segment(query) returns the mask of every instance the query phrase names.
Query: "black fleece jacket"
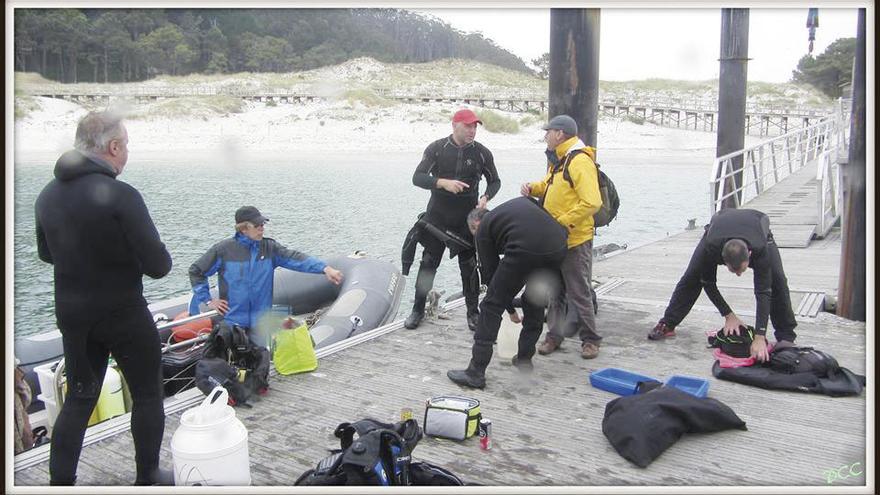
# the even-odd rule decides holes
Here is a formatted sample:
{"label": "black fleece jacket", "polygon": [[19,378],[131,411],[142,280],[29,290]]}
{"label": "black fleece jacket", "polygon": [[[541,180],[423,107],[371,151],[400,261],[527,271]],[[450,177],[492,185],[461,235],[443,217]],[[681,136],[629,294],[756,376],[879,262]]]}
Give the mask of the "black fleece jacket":
{"label": "black fleece jacket", "polygon": [[501,204],[487,213],[483,218],[477,231],[475,242],[480,262],[481,277],[487,284],[491,281],[500,261],[501,254],[513,260],[522,255],[548,255],[567,251],[567,230],[561,225],[546,211],[532,199],[524,197],[517,197]]}
{"label": "black fleece jacket", "polygon": [[56,163],[53,180],[48,183],[37,198],[35,206],[37,245],[40,259],[54,265],[56,314],[60,317],[73,311],[109,310],[146,304],[142,294],[142,275],[160,279],[170,271],[172,264],[170,255],[161,240],[140,193],[131,185],[116,180],[116,173],[110,167],[74,150],[63,154]]}
{"label": "black fleece jacket", "polygon": [[756,333],[762,335],[766,333],[770,310],[772,290],[772,265],[767,246],[771,236],[769,217],[760,211],[748,209],[731,209],[722,209],[713,216],[707,228],[704,240],[705,253],[702,258],[703,268],[701,281],[707,296],[723,316],[729,314],[732,310],[721,295],[717,288],[717,266],[725,264],[722,257],[722,248],[727,241],[733,239],[741,239],[747,244],[751,254],[748,266],[754,270],[754,291],[756,298]]}
{"label": "black fleece jacket", "polygon": [[[425,149],[422,159],[413,175],[413,184],[431,192],[425,220],[438,227],[452,229],[470,241],[471,236],[466,226],[465,219],[470,210],[476,206],[479,194],[478,190],[481,177],[485,177],[486,181],[485,195],[491,200],[498,192],[501,184],[492,153],[483,145],[475,141],[461,147],[454,145],[451,135],[433,142]],[[457,195],[436,187],[439,178],[460,180],[468,184],[468,188]]]}

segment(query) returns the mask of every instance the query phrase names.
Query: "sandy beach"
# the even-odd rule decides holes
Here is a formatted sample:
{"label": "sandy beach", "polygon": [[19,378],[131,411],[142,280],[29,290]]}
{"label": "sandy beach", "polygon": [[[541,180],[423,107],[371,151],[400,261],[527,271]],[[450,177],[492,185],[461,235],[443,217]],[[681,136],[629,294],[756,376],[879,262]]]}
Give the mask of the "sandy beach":
{"label": "sandy beach", "polygon": [[[182,117],[150,117],[127,120],[132,153],[174,149],[184,151],[226,150],[272,152],[319,152],[335,148],[373,152],[421,150],[431,140],[452,132],[447,116],[461,107],[456,105],[436,103],[409,104],[403,103],[381,108],[369,107],[343,100],[326,100],[307,104],[283,103],[273,105],[261,102],[245,102],[241,113],[211,114]],[[89,109],[77,103],[59,99],[35,97],[38,108],[15,122],[15,148],[17,153],[38,152],[64,152],[72,147],[76,123]],[[715,133],[661,127],[648,123],[641,125],[615,118],[600,118],[598,132],[598,149],[630,150],[648,152],[655,150],[705,150],[716,147]],[[478,131],[477,140],[494,150],[534,149],[543,147],[543,133],[539,123],[532,123],[514,134],[494,133],[482,128]],[[523,114],[491,110],[507,117],[519,119]]]}

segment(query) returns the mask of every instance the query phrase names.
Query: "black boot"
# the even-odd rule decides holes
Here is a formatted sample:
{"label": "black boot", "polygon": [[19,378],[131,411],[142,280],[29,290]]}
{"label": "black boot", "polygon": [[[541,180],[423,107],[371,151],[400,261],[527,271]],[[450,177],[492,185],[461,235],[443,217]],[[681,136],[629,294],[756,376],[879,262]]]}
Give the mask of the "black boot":
{"label": "black boot", "polygon": [[471,388],[483,389],[485,386],[485,374],[474,372],[466,369],[464,370],[451,370],[447,372],[447,376],[450,380],[459,385]]}
{"label": "black boot", "polygon": [[527,359],[521,358],[517,355],[512,358],[511,364],[517,368],[520,372],[529,373],[533,372],[534,366],[531,359]]}
{"label": "black boot", "polygon": [[173,470],[165,469],[158,467],[150,469],[139,469],[137,478],[134,484],[136,486],[174,486],[174,481]]}
{"label": "black boot", "polygon": [[414,329],[418,327],[424,317],[424,311],[420,311],[413,309],[410,315],[406,319],[404,323],[404,327],[408,329]]}
{"label": "black boot", "polygon": [[49,485],[52,486],[71,486],[75,485],[76,480],[76,476],[72,477],[74,478],[68,480],[50,479]]}

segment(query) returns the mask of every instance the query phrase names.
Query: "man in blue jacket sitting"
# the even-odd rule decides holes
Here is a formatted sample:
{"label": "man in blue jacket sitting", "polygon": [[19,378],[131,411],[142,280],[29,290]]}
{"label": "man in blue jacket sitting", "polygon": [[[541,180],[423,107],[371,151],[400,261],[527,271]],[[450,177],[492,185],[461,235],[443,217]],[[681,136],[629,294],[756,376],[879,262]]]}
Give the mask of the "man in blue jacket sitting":
{"label": "man in blue jacket sitting", "polygon": [[[249,337],[255,345],[267,347],[266,336],[252,331],[258,320],[272,305],[274,270],[279,266],[292,270],[309,273],[324,273],[328,280],[337,285],[341,283],[344,274],[319,259],[285,247],[273,239],[264,237],[265,224],[269,219],[264,217],[255,206],[243,206],[235,212],[236,231],[235,235],[214,245],[188,269],[193,292],[189,314],[199,314],[199,304],[204,304],[222,314],[228,323],[247,328]],[[211,298],[208,277],[218,274],[219,297]]]}

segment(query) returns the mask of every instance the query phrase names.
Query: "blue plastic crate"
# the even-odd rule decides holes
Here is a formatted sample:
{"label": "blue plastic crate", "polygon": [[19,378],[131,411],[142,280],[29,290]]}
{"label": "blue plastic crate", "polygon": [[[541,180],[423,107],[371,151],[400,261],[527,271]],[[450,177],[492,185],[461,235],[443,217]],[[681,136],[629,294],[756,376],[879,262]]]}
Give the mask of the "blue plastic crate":
{"label": "blue plastic crate", "polygon": [[709,389],[709,383],[706,379],[680,375],[672,375],[666,382],[666,386],[673,387],[700,398],[706,397]]}
{"label": "blue plastic crate", "polygon": [[651,381],[660,382],[658,379],[621,369],[615,368],[604,368],[593,372],[589,376],[590,382],[593,387],[608,391],[623,396],[634,395],[639,382]]}

